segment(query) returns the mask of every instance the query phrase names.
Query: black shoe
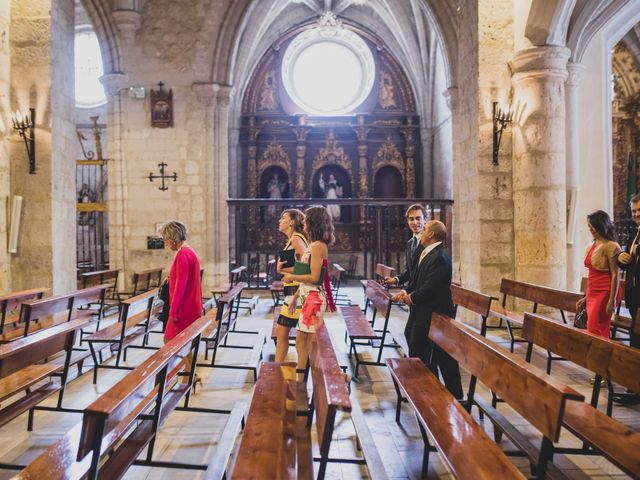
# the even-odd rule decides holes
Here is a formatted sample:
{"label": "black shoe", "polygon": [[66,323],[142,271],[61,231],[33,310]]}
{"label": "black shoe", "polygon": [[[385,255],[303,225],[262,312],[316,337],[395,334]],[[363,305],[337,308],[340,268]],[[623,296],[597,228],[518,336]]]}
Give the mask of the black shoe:
{"label": "black shoe", "polygon": [[613,395],[613,401],[619,404],[624,405],[636,405],[640,404],[640,395],[630,392],[622,393]]}

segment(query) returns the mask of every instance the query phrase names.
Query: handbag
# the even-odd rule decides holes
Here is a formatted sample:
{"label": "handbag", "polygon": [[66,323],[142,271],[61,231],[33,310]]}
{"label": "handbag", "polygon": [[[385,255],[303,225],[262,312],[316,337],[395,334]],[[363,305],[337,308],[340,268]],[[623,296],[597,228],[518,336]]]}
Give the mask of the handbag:
{"label": "handbag", "polygon": [[573,323],[574,327],[580,329],[587,329],[587,318],[586,303],[585,301],[575,315]]}

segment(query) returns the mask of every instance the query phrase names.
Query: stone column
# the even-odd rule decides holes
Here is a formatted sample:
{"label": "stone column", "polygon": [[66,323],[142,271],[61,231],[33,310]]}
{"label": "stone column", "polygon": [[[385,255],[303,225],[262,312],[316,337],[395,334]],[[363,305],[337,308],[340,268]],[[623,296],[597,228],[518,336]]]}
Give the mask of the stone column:
{"label": "stone column", "polygon": [[[11,14],[10,0],[0,0],[0,192],[10,192],[10,139],[13,132],[10,116],[10,104],[9,99],[11,87],[10,31],[9,26]],[[8,214],[0,215],[0,291],[11,291],[11,266],[10,256],[7,252],[7,241],[9,225]],[[7,194],[0,196],[0,212],[11,212]]]}
{"label": "stone column", "polygon": [[[575,190],[575,200],[573,220],[572,224],[567,225],[568,236],[567,241],[567,289],[579,292],[582,267],[582,247],[579,243],[578,227],[578,205],[580,197],[579,186],[579,159],[580,159],[578,130],[578,112],[579,108],[578,93],[578,83],[581,75],[585,69],[584,65],[573,63],[567,64],[568,76],[565,86],[565,97],[566,119],[565,126],[566,130],[566,185],[568,193]],[[569,194],[566,201],[570,200]]]}
{"label": "stone column", "polygon": [[562,47],[544,46],[521,51],[514,56],[512,62],[515,117],[513,127],[513,186],[515,253],[515,273],[518,280],[559,288],[566,288],[566,213],[565,114],[564,83],[567,78],[567,62],[570,53],[569,49]]}
{"label": "stone column", "polygon": [[291,188],[294,192],[293,198],[303,198],[306,196],[311,197],[311,191],[305,196],[305,160],[307,144],[306,143],[306,138],[311,128],[305,126],[305,116],[300,116],[298,121],[300,125],[292,129],[296,137],[296,162],[294,167],[295,169],[295,188]]}
{"label": "stone column", "polygon": [[255,126],[255,117],[251,116],[249,119],[248,138],[248,153],[247,184],[247,196],[250,198],[257,198],[257,148],[256,143],[257,137],[260,131],[260,128]]}
{"label": "stone column", "polygon": [[120,276],[118,280],[119,285],[125,285],[126,257],[128,251],[126,243],[127,233],[126,200],[126,192],[128,181],[123,133],[123,100],[120,92],[126,87],[128,79],[126,75],[121,73],[110,73],[103,76],[100,80],[104,87],[107,98],[107,130],[109,134],[107,139],[109,156],[107,163],[109,198],[108,206],[109,214],[109,262],[110,268],[117,268],[121,270]]}

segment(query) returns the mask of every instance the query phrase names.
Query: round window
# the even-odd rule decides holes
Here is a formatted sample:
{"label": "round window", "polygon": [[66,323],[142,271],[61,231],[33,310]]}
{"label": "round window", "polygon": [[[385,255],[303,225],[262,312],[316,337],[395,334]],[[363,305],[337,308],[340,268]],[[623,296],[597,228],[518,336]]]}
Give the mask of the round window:
{"label": "round window", "polygon": [[303,32],[294,38],[284,53],[282,65],[283,84],[291,99],[305,112],[318,115],[339,115],[351,112],[361,104],[371,92],[375,77],[375,63],[371,50],[363,39],[353,32],[340,27],[327,26],[314,28]]}

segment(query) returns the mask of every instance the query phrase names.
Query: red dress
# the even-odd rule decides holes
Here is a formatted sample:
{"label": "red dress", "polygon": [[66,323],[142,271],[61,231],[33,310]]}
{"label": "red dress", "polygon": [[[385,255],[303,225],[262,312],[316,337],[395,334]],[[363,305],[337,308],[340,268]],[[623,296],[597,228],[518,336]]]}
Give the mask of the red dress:
{"label": "red dress", "polygon": [[201,316],[202,308],[202,291],[200,277],[200,261],[198,256],[190,246],[183,246],[176,254],[169,275],[169,293],[170,311],[164,336],[165,340],[170,340]]}
{"label": "red dress", "polygon": [[[611,272],[608,270],[604,271],[595,269],[592,264],[591,260],[596,244],[594,242],[585,259],[584,263],[588,270],[588,279],[586,296],[587,330],[589,332],[605,338],[609,338],[611,319],[611,315],[607,313],[606,309],[609,298],[611,285]],[[618,299],[616,299],[616,304],[618,303]]]}

